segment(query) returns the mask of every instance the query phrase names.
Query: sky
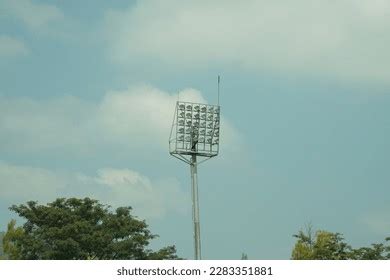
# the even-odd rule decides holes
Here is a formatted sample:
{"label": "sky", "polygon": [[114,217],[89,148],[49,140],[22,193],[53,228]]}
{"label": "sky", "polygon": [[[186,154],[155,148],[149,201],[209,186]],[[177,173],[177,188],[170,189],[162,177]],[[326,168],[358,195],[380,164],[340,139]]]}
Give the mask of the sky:
{"label": "sky", "polygon": [[159,237],[151,245],[152,249],[175,244],[180,257],[193,258],[193,247],[189,166],[170,156],[168,150],[169,134],[176,100],[199,101],[215,104],[217,100],[217,76],[221,74],[221,143],[219,156],[198,166],[202,252],[203,259],[239,259],[244,252],[251,259],[289,259],[295,241],[293,235],[310,223],[317,229],[340,232],[352,246],[366,246],[390,236],[390,51],[390,2],[385,0],[295,1],[186,1],[172,0],[114,1],[92,0],[80,1],[0,0],[0,231],[4,231],[9,221],[15,217],[20,225],[24,222],[7,208],[33,199],[44,204],[58,197],[90,197],[115,207],[132,205],[134,215],[145,220]]}

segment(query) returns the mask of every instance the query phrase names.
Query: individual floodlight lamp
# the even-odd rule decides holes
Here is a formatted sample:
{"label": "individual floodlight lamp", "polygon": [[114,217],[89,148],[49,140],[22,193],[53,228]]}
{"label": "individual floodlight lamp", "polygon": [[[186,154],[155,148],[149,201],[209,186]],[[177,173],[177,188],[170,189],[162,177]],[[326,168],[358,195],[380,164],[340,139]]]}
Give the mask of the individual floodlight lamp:
{"label": "individual floodlight lamp", "polygon": [[[220,138],[220,117],[219,94],[219,83],[220,79],[218,75],[218,105],[214,105],[177,101],[169,141],[169,151],[171,155],[190,165],[191,175],[192,216],[194,227],[194,255],[197,260],[201,259],[200,221],[199,214],[198,184],[197,175],[197,166],[201,163],[218,155],[219,151]],[[202,160],[198,162],[197,157],[202,157]]]}

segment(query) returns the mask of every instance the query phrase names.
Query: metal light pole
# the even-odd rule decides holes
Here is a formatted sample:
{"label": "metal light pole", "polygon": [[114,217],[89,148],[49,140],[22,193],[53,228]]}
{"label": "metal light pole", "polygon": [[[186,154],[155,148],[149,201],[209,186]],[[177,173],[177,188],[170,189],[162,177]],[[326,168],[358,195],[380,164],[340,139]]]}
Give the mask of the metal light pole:
{"label": "metal light pole", "polygon": [[197,162],[196,155],[192,155],[191,160],[190,167],[191,171],[192,199],[192,211],[194,227],[194,249],[195,259],[197,260],[201,259],[201,249],[200,232],[200,228],[199,205],[198,188],[197,169]]}
{"label": "metal light pole", "polygon": [[[194,229],[194,257],[197,261],[201,259],[200,217],[199,210],[198,181],[197,174],[198,176],[197,168],[199,164],[209,159],[218,155],[219,149],[220,121],[220,106],[188,102],[178,102],[176,104],[174,119],[172,125],[169,143],[169,150],[171,155],[190,165],[191,177],[192,214],[193,225]],[[197,157],[204,157],[199,163]]]}

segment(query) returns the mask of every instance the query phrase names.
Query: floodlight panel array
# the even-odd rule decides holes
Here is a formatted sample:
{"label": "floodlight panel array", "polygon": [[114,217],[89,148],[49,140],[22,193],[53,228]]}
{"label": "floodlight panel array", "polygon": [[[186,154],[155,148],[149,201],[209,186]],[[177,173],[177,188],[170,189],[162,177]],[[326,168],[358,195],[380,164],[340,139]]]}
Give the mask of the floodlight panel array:
{"label": "floodlight panel array", "polygon": [[219,148],[220,124],[220,107],[218,106],[198,103],[184,102],[177,102],[176,107],[175,119],[173,125],[173,135],[171,135],[171,153],[184,154],[195,154],[203,156],[214,156],[218,154]]}

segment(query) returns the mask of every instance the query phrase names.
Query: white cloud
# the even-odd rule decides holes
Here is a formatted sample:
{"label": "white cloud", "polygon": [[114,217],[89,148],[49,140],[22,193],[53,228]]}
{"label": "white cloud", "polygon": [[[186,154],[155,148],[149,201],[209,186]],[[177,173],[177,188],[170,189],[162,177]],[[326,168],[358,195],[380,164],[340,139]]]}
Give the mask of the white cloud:
{"label": "white cloud", "polygon": [[141,215],[147,217],[162,217],[169,211],[175,211],[180,213],[184,213],[188,207],[189,195],[185,193],[180,189],[179,182],[173,178],[163,179],[153,183],[149,178],[135,171],[128,169],[115,169],[107,168],[105,169],[99,169],[97,177],[83,177],[89,181],[94,182],[106,188],[105,193],[105,200],[112,201],[117,205],[125,205],[129,204],[134,207],[135,211]]}
{"label": "white cloud", "polygon": [[[0,152],[10,152],[23,154],[24,156],[36,153],[60,153],[64,155],[70,152],[79,155],[93,155],[102,150],[117,147],[127,152],[134,152],[142,155],[148,149],[153,149],[159,151],[167,151],[169,135],[177,94],[171,94],[149,86],[140,86],[121,91],[110,91],[102,99],[95,103],[70,96],[66,96],[47,100],[38,100],[27,98],[0,97]],[[222,126],[223,150],[233,150],[240,146],[240,136],[236,129],[226,120],[222,118]],[[199,91],[192,89],[185,89],[180,92],[180,99],[198,102],[206,102]]]}
{"label": "white cloud", "polygon": [[22,56],[29,54],[29,50],[26,46],[23,41],[10,37],[11,36],[0,35],[0,57],[11,57],[23,55]]}
{"label": "white cloud", "polygon": [[184,213],[188,207],[188,203],[189,195],[182,191],[177,180],[173,178],[164,179],[153,181],[147,177],[133,170],[127,169],[114,169],[110,168],[98,170],[96,176],[90,176],[80,173],[63,173],[56,171],[39,168],[24,166],[12,165],[0,162],[0,179],[1,185],[0,192],[0,196],[3,201],[7,201],[11,204],[23,203],[29,200],[37,200],[41,203],[49,202],[58,197],[83,197],[87,196],[99,200],[103,203],[112,205],[113,207],[126,206],[133,206],[135,214],[142,218],[160,218],[171,211],[179,213]]}
{"label": "white cloud", "polygon": [[174,0],[168,1],[147,0],[138,2],[127,10],[119,11],[112,10],[106,13],[106,35],[111,57],[118,63],[141,60],[145,63],[160,62],[170,65],[186,67],[217,64],[239,66],[254,70],[279,71],[295,75],[311,75],[351,81],[379,82],[388,83],[390,76],[390,37],[388,33],[390,26],[390,2],[385,0],[368,0],[314,1],[310,0],[288,1],[221,1],[182,1]]}
{"label": "white cloud", "polygon": [[2,9],[2,13],[7,16],[13,17],[21,21],[28,27],[33,29],[37,29],[46,27],[53,22],[64,19],[63,13],[56,6],[48,4],[42,4],[34,3],[34,1],[28,0],[20,0],[16,1],[12,0],[3,0],[0,4],[0,8]]}
{"label": "white cloud", "polygon": [[[120,139],[129,145],[146,145],[158,146],[158,148],[166,148],[176,100],[178,95],[168,93],[149,86],[141,86],[122,91],[111,91],[106,94],[99,106],[97,116],[97,121],[102,127],[106,131],[116,139]],[[180,97],[191,102],[205,102],[200,92],[193,89],[186,89],[180,92]]]}

